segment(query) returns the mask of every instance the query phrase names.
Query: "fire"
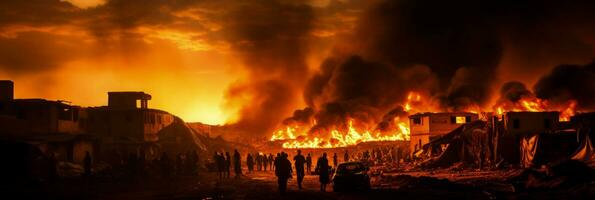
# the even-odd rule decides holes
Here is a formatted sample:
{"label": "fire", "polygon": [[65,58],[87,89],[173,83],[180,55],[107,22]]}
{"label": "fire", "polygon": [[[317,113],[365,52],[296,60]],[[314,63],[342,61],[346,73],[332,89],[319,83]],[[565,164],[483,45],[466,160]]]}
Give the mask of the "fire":
{"label": "fire", "polygon": [[575,115],[576,109],[576,101],[571,100],[565,105],[551,105],[547,100],[543,100],[538,98],[529,96],[530,97],[524,97],[517,102],[509,102],[501,103],[495,107],[495,112],[500,115],[504,114],[506,112],[517,112],[524,111],[533,112],[556,111],[560,111],[560,121],[569,121],[571,116]]}
{"label": "fire", "polygon": [[[269,141],[281,141],[283,148],[332,148],[352,146],[362,142],[381,141],[406,141],[410,139],[409,121],[407,117],[393,117],[389,131],[381,131],[370,127],[374,127],[351,118],[346,120],[343,125],[323,130],[312,131],[312,127],[316,126],[316,121],[312,119],[311,123],[286,125],[274,131]],[[515,102],[507,101],[499,102],[492,108],[492,112],[502,115],[506,112],[517,112],[526,111],[531,112],[560,111],[560,121],[569,121],[571,116],[575,114],[577,105],[577,101],[570,101],[564,105],[552,105],[546,100],[540,99],[534,96],[526,96]],[[433,106],[432,102],[428,101],[418,92],[410,91],[406,97],[402,106],[404,111],[410,113],[439,111],[437,107]],[[478,105],[472,105],[462,111],[480,114],[487,112]],[[457,123],[463,123],[465,118],[456,118]]]}
{"label": "fire", "polygon": [[409,140],[409,127],[408,122],[397,117],[393,121],[396,129],[386,133],[376,130],[372,130],[361,128],[357,128],[354,124],[355,120],[350,118],[347,128],[343,129],[335,128],[328,131],[328,138],[323,138],[314,136],[310,137],[307,130],[310,130],[311,126],[287,126],[274,132],[274,133],[270,140],[272,141],[285,140],[283,144],[282,143],[283,148],[331,148],[351,146],[362,142],[381,141],[388,141]]}
{"label": "fire", "polygon": [[[312,133],[308,134],[312,127],[317,124],[314,119],[312,123],[303,125],[287,125],[274,131],[269,141],[283,141],[283,148],[331,148],[351,146],[362,142],[381,141],[404,141],[409,140],[410,136],[409,123],[408,118],[394,117],[392,120],[392,128],[388,131],[383,131],[367,128],[371,126],[356,126],[359,122],[354,119],[349,119],[346,127],[329,129],[324,132]],[[414,106],[420,106],[424,103],[421,94],[417,92],[412,91],[408,93],[402,108],[408,112],[412,111]],[[325,135],[325,137],[314,135]]]}

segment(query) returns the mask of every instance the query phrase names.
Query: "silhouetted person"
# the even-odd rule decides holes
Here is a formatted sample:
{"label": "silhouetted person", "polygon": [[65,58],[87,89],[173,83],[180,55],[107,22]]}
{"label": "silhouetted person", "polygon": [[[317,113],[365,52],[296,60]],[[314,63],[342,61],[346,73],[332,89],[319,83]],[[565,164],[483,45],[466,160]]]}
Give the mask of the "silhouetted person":
{"label": "silhouetted person", "polygon": [[[270,153],[267,160],[268,160],[269,166],[269,167],[271,171],[274,170],[274,158],[272,153]],[[266,153],[265,155],[265,160],[266,158]]]}
{"label": "silhouetted person", "polygon": [[241,158],[240,154],[237,149],[234,152],[233,160],[234,164],[234,169],[235,175],[237,178],[240,177],[241,173]]}
{"label": "silhouetted person", "polygon": [[136,154],[134,153],[130,153],[128,158],[126,167],[129,175],[132,181],[136,180],[137,172],[137,168],[138,158]]}
{"label": "silhouetted person", "polygon": [[281,153],[277,153],[275,158],[274,159],[273,163],[274,161],[275,174],[277,171],[278,163],[279,163],[281,155]]}
{"label": "silhouetted person", "polygon": [[306,161],[305,157],[302,155],[301,154],[301,150],[296,151],[298,152],[297,154],[294,158],[294,163],[296,171],[297,181],[299,190],[300,189],[302,189],[302,182],[305,175],[304,168]]}
{"label": "silhouetted person", "polygon": [[246,160],[246,161],[248,168],[248,172],[251,173],[253,172],[254,162],[253,158],[251,154],[248,154]]}
{"label": "silhouetted person", "polygon": [[55,153],[50,153],[50,155],[48,159],[48,165],[49,180],[50,182],[54,182],[56,180],[58,175],[57,170],[57,165],[58,163],[56,158],[55,157]]}
{"label": "silhouetted person", "polygon": [[225,177],[228,178],[230,177],[231,167],[231,157],[229,153],[230,152],[225,152]]}
{"label": "silhouetted person", "polygon": [[162,178],[168,178],[171,176],[172,168],[172,164],[170,159],[167,155],[166,152],[163,152],[161,156],[159,161],[161,174]]}
{"label": "silhouetted person", "polygon": [[309,154],[311,153],[308,153],[306,159],[307,172],[310,173],[311,173],[312,159],[311,155]]}
{"label": "silhouetted person", "polygon": [[282,195],[286,193],[287,187],[287,182],[290,177],[291,179],[291,164],[289,160],[287,158],[287,154],[282,153],[278,158],[277,160],[276,173],[277,178],[278,176],[278,181],[279,191]]}
{"label": "silhouetted person", "polygon": [[178,176],[183,174],[184,170],[184,162],[183,158],[184,160],[182,153],[178,153],[176,157],[176,173]]}
{"label": "silhouetted person", "polygon": [[349,156],[348,151],[345,151],[344,158],[344,162],[349,162]]}
{"label": "silhouetted person", "polygon": [[259,154],[261,153],[257,154],[256,155],[256,160],[257,166],[257,170],[260,171],[262,170],[262,156]]}
{"label": "silhouetted person", "polygon": [[190,151],[188,151],[185,153],[184,166],[184,171],[185,175],[193,175],[193,170],[194,172],[193,166],[195,162],[193,159],[192,155]]}
{"label": "silhouetted person", "polygon": [[336,153],[334,153],[333,158],[333,167],[336,167],[338,163],[338,157]]}
{"label": "silhouetted person", "polygon": [[319,180],[321,184],[321,186],[320,190],[324,192],[326,191],[326,187],[330,180],[329,174],[329,170],[330,168],[328,163],[327,154],[325,153],[323,153],[322,157],[319,158],[317,162],[316,171],[318,172],[319,176]]}
{"label": "silhouetted person", "polygon": [[145,174],[146,162],[146,154],[144,150],[141,150],[139,153],[137,169],[139,171],[136,173],[140,174],[141,179]]}
{"label": "silhouetted person", "polygon": [[216,156],[215,162],[216,162],[218,174],[220,179],[222,179],[224,177],[225,171],[225,159],[222,152],[221,154],[218,153],[214,153],[216,154],[215,158]]}
{"label": "silhouetted person", "polygon": [[269,166],[268,160],[266,154],[264,154],[262,155],[263,167],[263,171],[267,171],[267,167]]}
{"label": "silhouetted person", "polygon": [[86,151],[84,159],[84,177],[90,177],[91,173],[92,165],[92,157],[90,153],[91,152]]}

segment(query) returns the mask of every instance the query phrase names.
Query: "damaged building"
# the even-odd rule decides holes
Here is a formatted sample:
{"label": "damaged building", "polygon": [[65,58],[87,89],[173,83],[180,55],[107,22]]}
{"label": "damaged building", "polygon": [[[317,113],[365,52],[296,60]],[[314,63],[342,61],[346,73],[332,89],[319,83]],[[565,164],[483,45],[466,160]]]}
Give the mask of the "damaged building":
{"label": "damaged building", "polygon": [[148,159],[152,159],[156,158],[164,151],[169,151],[173,154],[191,150],[198,150],[202,148],[201,142],[197,139],[193,131],[179,118],[165,111],[154,109],[148,107],[148,101],[151,100],[151,95],[141,92],[108,92],[108,105],[106,106],[88,108],[89,117],[87,129],[87,133],[100,138],[102,157],[113,159],[118,156],[121,160],[126,155],[130,153],[136,153],[144,156]]}
{"label": "damaged building", "polygon": [[[417,151],[415,155],[422,159],[421,166],[428,167],[445,167],[460,163],[481,168],[489,166],[496,167],[506,165],[519,166],[524,168],[539,167],[545,165],[550,165],[570,159],[580,160],[592,165],[594,156],[591,138],[593,134],[591,130],[593,118],[593,114],[578,114],[572,118],[570,122],[560,122],[559,117],[559,112],[507,112],[498,117],[494,116],[487,121],[474,120],[470,123],[461,123],[454,129],[443,135],[436,136],[426,144],[422,144],[421,150]],[[413,120],[421,115],[413,115],[412,120],[412,138],[416,131],[420,132],[419,128],[423,123],[432,121],[427,119],[417,123]],[[415,125],[419,126],[418,131],[414,129]]]}
{"label": "damaged building", "polygon": [[[0,139],[9,146],[11,144],[29,146],[39,151],[41,156],[46,159],[52,155],[59,161],[80,164],[84,162],[85,153],[89,152],[96,161],[118,162],[124,159],[129,153],[144,154],[147,159],[154,159],[163,152],[171,152],[171,155],[183,152],[205,150],[204,146],[193,130],[187,126],[183,120],[165,111],[149,108],[148,105],[151,95],[141,92],[108,92],[108,106],[92,107],[84,107],[73,105],[65,101],[58,101],[43,99],[14,99],[14,82],[7,80],[2,80],[0,86]],[[114,154],[120,155],[115,159]]]}
{"label": "damaged building", "polygon": [[54,154],[57,159],[77,163],[83,162],[85,152],[89,152],[93,153],[96,149],[95,143],[93,138],[83,134],[87,125],[87,113],[85,109],[79,106],[75,106],[63,101],[55,101],[43,99],[14,99],[14,84],[12,81],[4,80],[0,82],[0,127],[1,125],[0,134],[4,140],[11,141],[23,141],[27,144],[35,146],[41,150],[46,155],[50,153]]}
{"label": "damaged building", "polygon": [[410,152],[412,153],[421,149],[423,145],[450,132],[463,124],[469,123],[478,119],[478,115],[474,113],[462,112],[457,113],[420,113],[409,116],[410,123],[410,132],[411,136],[410,145]]}

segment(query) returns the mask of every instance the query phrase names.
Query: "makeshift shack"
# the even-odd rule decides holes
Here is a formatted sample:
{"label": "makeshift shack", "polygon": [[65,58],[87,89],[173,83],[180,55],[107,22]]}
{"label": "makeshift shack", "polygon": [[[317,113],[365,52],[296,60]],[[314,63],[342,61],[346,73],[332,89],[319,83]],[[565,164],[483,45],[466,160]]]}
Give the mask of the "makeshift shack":
{"label": "makeshift shack", "polygon": [[489,131],[488,122],[477,120],[470,123],[462,125],[444,136],[436,139],[423,146],[422,152],[418,152],[419,155],[424,155],[426,159],[423,161],[422,166],[431,168],[436,167],[444,167],[449,166],[455,163],[462,162],[466,164],[478,167],[482,167],[492,158],[491,145],[492,147],[491,140],[489,136]]}
{"label": "makeshift shack", "polygon": [[532,167],[555,163],[565,160],[571,157],[573,152],[578,148],[577,134],[575,130],[564,130],[560,131],[540,133],[527,136],[522,139],[520,147],[521,157],[521,167],[527,168]]}

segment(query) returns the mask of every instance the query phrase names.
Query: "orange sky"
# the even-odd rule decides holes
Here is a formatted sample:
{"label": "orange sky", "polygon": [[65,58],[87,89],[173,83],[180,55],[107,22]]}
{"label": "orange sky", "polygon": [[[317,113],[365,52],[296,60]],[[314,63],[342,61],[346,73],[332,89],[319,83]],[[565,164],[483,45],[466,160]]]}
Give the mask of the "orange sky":
{"label": "orange sky", "polygon": [[[230,50],[229,42],[223,39],[225,32],[219,31],[228,23],[225,19],[226,9],[242,5],[238,2],[232,1],[203,2],[199,1],[164,1],[152,0],[142,4],[134,1],[78,0],[35,0],[35,2],[3,2],[0,6],[9,12],[0,13],[5,20],[0,20],[0,79],[9,79],[15,81],[15,98],[41,98],[69,101],[76,105],[89,106],[107,105],[107,91],[143,91],[151,94],[153,98],[149,103],[150,107],[165,110],[181,117],[187,121],[198,121],[211,124],[223,124],[235,118],[235,110],[225,107],[225,92],[231,83],[242,80],[245,73],[240,66],[241,62],[236,54]],[[312,6],[325,6],[329,0],[311,0]]]}

